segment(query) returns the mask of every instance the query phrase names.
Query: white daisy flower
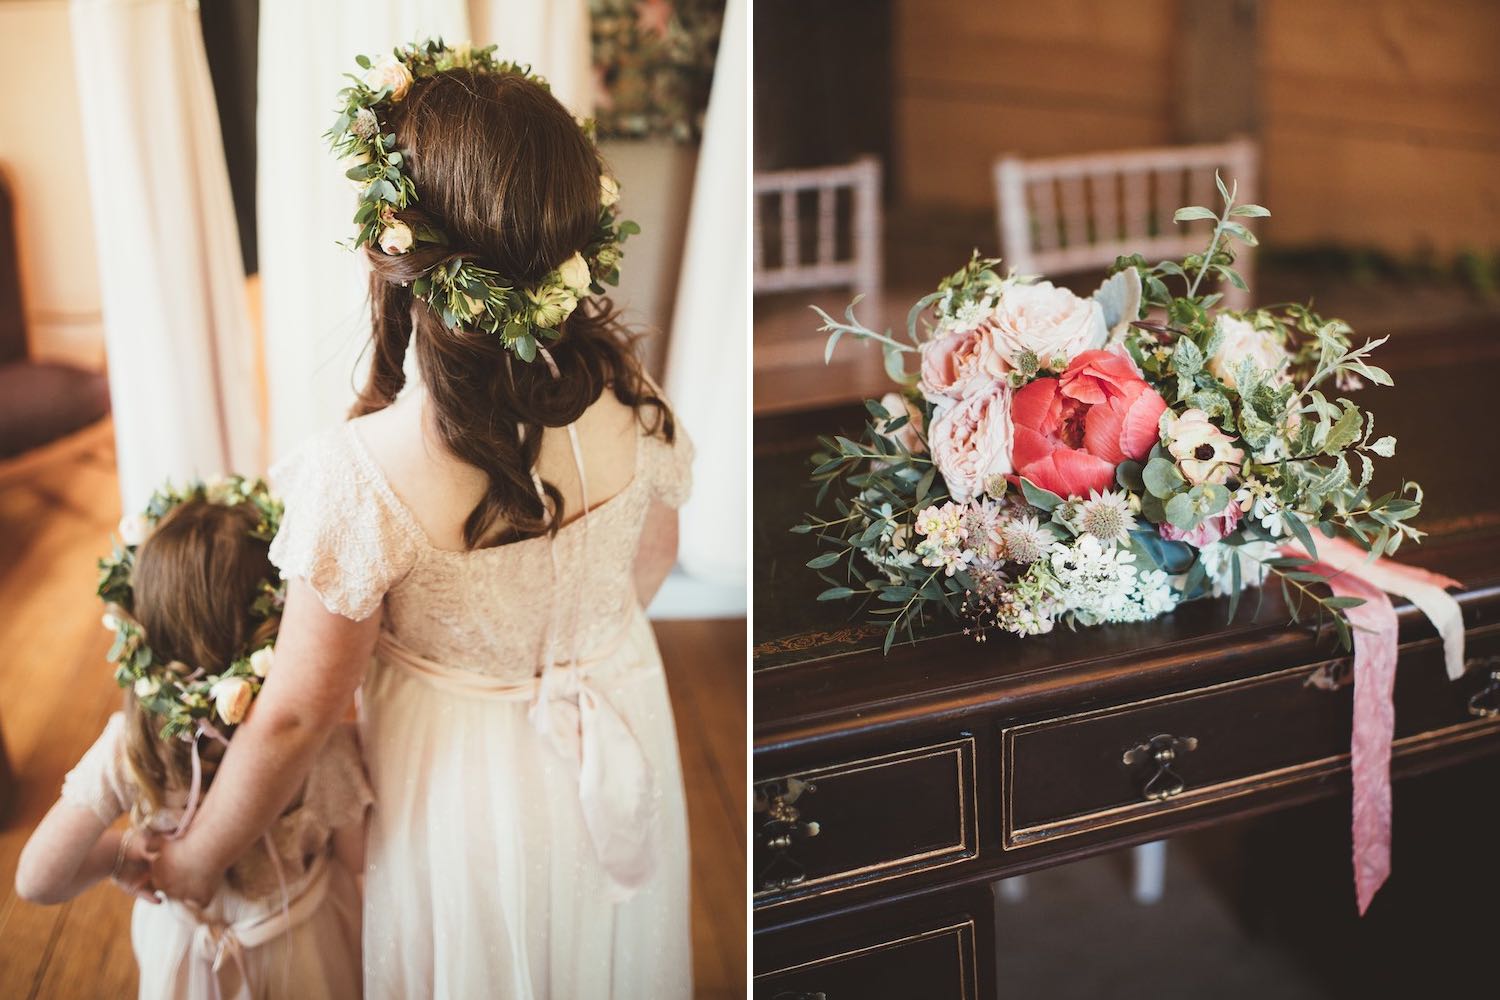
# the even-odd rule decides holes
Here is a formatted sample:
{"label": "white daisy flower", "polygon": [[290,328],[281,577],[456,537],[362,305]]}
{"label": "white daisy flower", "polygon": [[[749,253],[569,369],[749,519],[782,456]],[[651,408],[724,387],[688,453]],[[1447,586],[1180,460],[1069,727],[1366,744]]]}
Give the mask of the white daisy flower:
{"label": "white daisy flower", "polygon": [[1013,520],[1001,530],[1004,545],[1005,557],[1009,561],[1028,564],[1033,563],[1040,559],[1054,543],[1052,536],[1044,531],[1037,517],[1032,516]]}
{"label": "white daisy flower", "polygon": [[1128,540],[1129,532],[1137,526],[1126,494],[1123,490],[1099,492],[1091,490],[1089,498],[1079,503],[1075,523],[1082,532],[1106,543],[1125,544]]}

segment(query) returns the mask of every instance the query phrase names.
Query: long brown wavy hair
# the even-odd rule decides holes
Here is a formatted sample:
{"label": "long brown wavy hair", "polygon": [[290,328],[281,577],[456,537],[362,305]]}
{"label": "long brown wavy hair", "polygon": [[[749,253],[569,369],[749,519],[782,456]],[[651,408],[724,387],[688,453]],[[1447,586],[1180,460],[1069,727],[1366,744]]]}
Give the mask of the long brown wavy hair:
{"label": "long brown wavy hair", "polygon": [[456,69],[416,81],[404,100],[394,105],[385,126],[393,129],[420,199],[398,215],[405,223],[433,225],[447,234],[448,246],[419,245],[410,252],[393,256],[369,247],[372,353],[368,378],[351,413],[356,417],[388,407],[405,383],[401,360],[413,341],[441,440],[454,455],[487,474],[487,491],[464,522],[464,541],[472,549],[556,531],[564,519],[562,493],[544,481],[545,504],[531,478],[545,428],[571,424],[608,389],[634,411],[644,430],[672,441],[675,429],[670,409],[642,373],[631,342],[607,298],[586,297],[562,326],[560,340],[547,346],[561,374],[555,378],[541,357],[529,364],[512,358],[496,335],[446,327],[433,309],[412,294],[408,284],[441,262],[470,258],[522,286],[533,286],[589,241],[598,217],[602,166],[597,150],[571,115],[546,89],[518,75]]}
{"label": "long brown wavy hair", "polygon": [[[214,675],[245,653],[275,640],[277,619],[261,620],[251,612],[263,581],[276,579],[267,542],[251,537],[261,517],[251,504],[229,506],[196,499],[173,508],[138,549],[132,574],[131,614],[139,622],[158,662],[176,661]],[[159,736],[163,720],[144,709],[128,689],[125,695],[125,754],[128,773],[139,792],[130,817],[136,826],[147,827],[153,813],[162,808],[170,791],[184,792],[191,783],[190,743]],[[204,788],[208,787],[221,748],[207,740],[200,748],[205,757]],[[232,736],[232,726],[220,728]]]}

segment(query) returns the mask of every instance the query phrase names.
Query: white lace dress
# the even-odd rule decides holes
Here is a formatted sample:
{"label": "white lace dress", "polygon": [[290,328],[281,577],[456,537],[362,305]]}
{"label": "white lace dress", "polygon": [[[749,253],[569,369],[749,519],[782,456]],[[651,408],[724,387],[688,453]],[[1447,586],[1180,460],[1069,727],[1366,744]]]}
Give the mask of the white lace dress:
{"label": "white lace dress", "polygon": [[634,590],[632,568],[645,516],[653,498],[678,507],[689,490],[690,447],[680,434],[675,446],[654,436],[638,435],[634,478],[623,491],[547,537],[463,553],[435,548],[389,485],[351,423],[323,434],[272,471],[287,510],[271,556],[285,575],[306,579],[330,611],[360,621],[385,604],[380,645],[360,697],[362,740],[375,797],[368,839],[364,935],[365,991],[369,998],[685,998],[691,996],[688,841],[678,747],[659,652]]}
{"label": "white lace dress", "polygon": [[[277,851],[276,865],[259,844],[232,867],[229,880],[199,914],[173,901],[156,904],[136,901],[132,914],[132,946],[139,969],[139,998],[157,1000],[221,997],[227,1000],[260,1000],[290,996],[315,1000],[346,1000],[360,993],[360,902],[354,877],[331,856],[333,831],[360,825],[371,798],[353,726],[343,725],[329,738],[297,801],[267,832]],[[62,801],[91,811],[107,826],[133,807],[138,793],[125,759],[125,719],[116,712],[99,738],[63,782]],[[185,789],[167,797],[178,805],[153,815],[153,828],[164,833],[176,827],[186,796]]]}

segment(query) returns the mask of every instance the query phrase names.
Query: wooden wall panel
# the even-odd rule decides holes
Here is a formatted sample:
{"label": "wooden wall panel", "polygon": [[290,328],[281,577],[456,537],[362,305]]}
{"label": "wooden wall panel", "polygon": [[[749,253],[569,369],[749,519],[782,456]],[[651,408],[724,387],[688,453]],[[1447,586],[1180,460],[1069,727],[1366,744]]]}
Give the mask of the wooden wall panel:
{"label": "wooden wall panel", "polygon": [[1415,4],[1397,0],[1263,0],[1264,198],[1275,213],[1266,236],[1277,244],[1328,242],[1371,244],[1400,254],[1426,245],[1443,252],[1500,245],[1500,197],[1493,180],[1500,170],[1500,4],[1475,0],[1438,4]]}
{"label": "wooden wall panel", "polygon": [[[1276,215],[1262,230],[1270,246],[1321,243],[1372,245],[1398,254],[1429,246],[1441,253],[1500,245],[1500,86],[1500,3],[1486,0],[1412,4],[1406,0],[1236,0],[1259,3],[1258,51],[1225,49],[1224,60],[1257,58],[1263,164],[1261,197]],[[1003,151],[1039,156],[1179,142],[1176,47],[1184,44],[1176,0],[1124,4],[1078,0],[1029,7],[1016,2],[964,3],[957,0],[894,0],[892,188],[900,204],[920,210],[992,211],[990,164]]]}
{"label": "wooden wall panel", "polygon": [[1170,44],[1176,17],[1176,0],[1146,0],[1128,5],[1099,0],[1065,0],[1040,7],[1013,2],[972,3],[955,0],[896,0],[894,33],[895,173],[898,195],[904,201],[976,208],[993,204],[989,165],[1003,152],[1044,155],[1162,143],[1170,138]]}

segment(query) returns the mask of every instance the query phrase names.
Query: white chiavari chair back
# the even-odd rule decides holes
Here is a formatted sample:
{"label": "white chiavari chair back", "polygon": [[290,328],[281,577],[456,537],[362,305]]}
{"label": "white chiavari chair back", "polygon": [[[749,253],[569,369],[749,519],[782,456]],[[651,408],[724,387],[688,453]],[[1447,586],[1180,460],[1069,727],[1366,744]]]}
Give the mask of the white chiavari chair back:
{"label": "white chiavari chair back", "polygon": [[[1216,170],[1227,184],[1236,184],[1236,203],[1255,202],[1257,190],[1257,146],[1249,139],[1236,139],[1224,143],[1078,155],[1030,160],[1007,156],[996,161],[993,168],[1002,256],[1005,265],[1021,274],[1059,275],[1107,267],[1119,256],[1139,252],[1152,262],[1202,251],[1212,227],[1209,222],[1173,223],[1175,209],[1196,203],[1217,211],[1220,203],[1213,178]],[[1252,248],[1238,247],[1237,269],[1249,284],[1253,267]],[[1225,284],[1225,306],[1245,309],[1250,303],[1248,294]]]}
{"label": "white chiavari chair back", "polygon": [[[868,156],[847,165],[755,173],[754,181],[753,224],[754,290],[756,294],[807,289],[847,287],[859,295],[873,296],[880,290],[882,275],[880,188],[881,168],[879,160]],[[768,226],[767,213],[771,213],[775,224]],[[768,240],[768,230],[773,231],[775,239]]]}

